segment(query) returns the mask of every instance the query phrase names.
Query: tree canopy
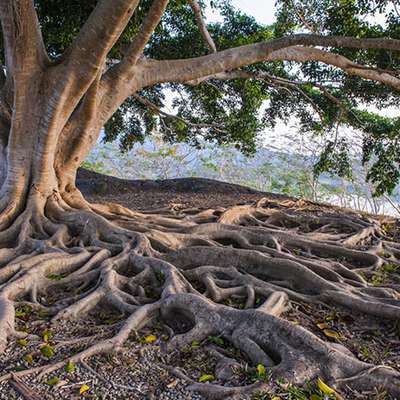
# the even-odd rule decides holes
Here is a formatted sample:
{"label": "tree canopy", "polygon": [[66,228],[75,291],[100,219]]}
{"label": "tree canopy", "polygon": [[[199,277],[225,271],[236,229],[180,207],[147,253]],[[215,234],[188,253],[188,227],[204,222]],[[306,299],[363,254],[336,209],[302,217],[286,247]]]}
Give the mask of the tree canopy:
{"label": "tree canopy", "polygon": [[[383,85],[379,81],[366,79],[369,71],[398,77],[400,60],[399,52],[376,48],[359,49],[341,46],[330,51],[362,66],[365,73],[361,75],[352,74],[333,65],[327,65],[316,60],[302,62],[281,60],[255,63],[221,76],[211,76],[196,82],[156,84],[145,88],[126,99],[105,125],[104,141],[119,140],[122,148],[126,150],[157,128],[170,142],[183,141],[199,145],[200,139],[213,140],[220,144],[231,143],[249,155],[256,150],[258,134],[264,129],[275,125],[277,121],[296,118],[299,130],[315,132],[326,137],[326,148],[315,168],[315,172],[331,171],[342,176],[351,176],[347,154],[352,138],[340,138],[337,133],[340,127],[354,128],[363,132],[363,159],[370,164],[368,179],[375,183],[377,195],[392,191],[400,179],[399,118],[379,115],[381,109],[398,105],[400,87]],[[356,38],[400,38],[399,1],[331,0],[319,1],[277,0],[276,24],[269,26],[261,25],[253,18],[234,8],[229,0],[213,0],[208,6],[217,9],[222,17],[221,23],[209,23],[206,28],[215,46],[214,50],[204,41],[195,14],[187,1],[175,0],[168,3],[166,10],[143,52],[144,57],[161,60],[198,57],[211,52],[301,33],[324,35],[349,36]],[[52,57],[59,58],[71,43],[96,5],[96,1],[56,1],[41,0],[35,2],[47,50]],[[152,1],[142,1],[119,39],[108,54],[108,66],[113,65],[124,56],[130,42],[138,32],[152,5]],[[167,89],[174,94],[174,113],[169,114],[164,111]],[[208,2],[200,2],[203,14]]]}

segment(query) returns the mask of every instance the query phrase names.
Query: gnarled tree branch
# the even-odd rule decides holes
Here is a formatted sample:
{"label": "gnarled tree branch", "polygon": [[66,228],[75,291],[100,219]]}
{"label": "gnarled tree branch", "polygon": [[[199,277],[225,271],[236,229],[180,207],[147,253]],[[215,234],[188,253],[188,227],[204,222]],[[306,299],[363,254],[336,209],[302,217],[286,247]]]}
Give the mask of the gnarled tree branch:
{"label": "gnarled tree branch", "polygon": [[188,2],[194,13],[196,21],[202,37],[207,46],[212,53],[216,53],[217,49],[215,43],[210,34],[204,21],[201,8],[197,0],[188,0]]}
{"label": "gnarled tree branch", "polygon": [[70,73],[73,72],[78,80],[81,88],[87,89],[96,77],[99,70],[103,67],[107,54],[118,39],[132,16],[140,0],[114,0],[116,1],[100,0],[78,35],[66,53],[66,59]]}
{"label": "gnarled tree branch", "polygon": [[[177,60],[149,61],[149,67],[144,80],[146,84],[152,85],[157,83],[168,82],[192,83],[205,78],[208,79],[210,76],[239,68],[243,66],[260,62],[283,61],[283,60],[300,62],[311,61],[319,61],[329,65],[335,66],[352,75],[356,75],[366,79],[375,80],[400,90],[400,79],[390,74],[369,69],[355,63],[343,56],[331,53],[320,49],[298,46],[292,46],[272,51],[258,43],[254,45],[248,45],[201,57],[184,60]],[[276,47],[271,44],[271,48]]]}

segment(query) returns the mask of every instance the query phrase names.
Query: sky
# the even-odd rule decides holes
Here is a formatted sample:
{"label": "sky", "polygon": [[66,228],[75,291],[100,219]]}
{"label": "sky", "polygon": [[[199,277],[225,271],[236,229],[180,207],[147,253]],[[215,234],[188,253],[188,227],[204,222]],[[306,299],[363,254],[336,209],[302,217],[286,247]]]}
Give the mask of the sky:
{"label": "sky", "polygon": [[[275,0],[232,0],[232,4],[246,14],[254,16],[259,23],[268,24],[266,25],[273,23],[275,19]],[[206,14],[206,17],[209,22],[212,22],[220,20],[218,13],[213,13],[210,8]]]}
{"label": "sky", "polygon": [[[272,24],[275,20],[275,0],[232,0],[232,4],[237,8],[247,14],[255,17],[258,22],[265,24]],[[213,13],[211,9],[209,9],[206,14],[207,19],[209,22],[216,21],[220,20],[218,13]],[[373,17],[369,18],[370,22],[376,22],[381,24],[385,24],[385,18],[384,14],[377,14]]]}

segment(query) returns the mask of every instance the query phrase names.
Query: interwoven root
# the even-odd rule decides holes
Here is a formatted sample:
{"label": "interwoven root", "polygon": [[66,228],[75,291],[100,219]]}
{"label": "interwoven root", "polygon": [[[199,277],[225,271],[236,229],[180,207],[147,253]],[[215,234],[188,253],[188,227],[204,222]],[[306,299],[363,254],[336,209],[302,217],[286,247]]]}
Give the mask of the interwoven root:
{"label": "interwoven root", "polygon": [[[303,384],[306,380],[320,377],[339,390],[345,386],[365,390],[381,387],[394,397],[400,397],[400,373],[387,367],[371,365],[358,360],[342,347],[323,341],[310,332],[280,317],[290,306],[291,300],[346,308],[351,312],[386,319],[400,320],[400,279],[394,276],[391,282],[378,286],[369,284],[367,279],[386,265],[400,265],[400,245],[386,234],[385,221],[354,215],[317,211],[312,214],[291,209],[279,210],[262,200],[256,204],[215,210],[158,210],[157,214],[150,212],[137,213],[116,205],[91,205],[84,203],[73,207],[61,198],[48,199],[44,213],[26,212],[0,234],[1,249],[0,288],[0,347],[4,350],[10,337],[23,335],[15,330],[15,306],[21,302],[52,315],[52,320],[79,318],[99,306],[108,305],[128,316],[115,336],[98,342],[66,360],[15,373],[20,376],[32,373],[49,373],[69,361],[78,362],[96,354],[118,351],[133,331],[137,331],[157,319],[163,321],[173,335],[166,346],[170,349],[179,348],[212,335],[220,336],[243,354],[252,365],[262,364],[270,370],[272,379],[285,379],[294,384]],[[219,359],[216,374],[222,384],[204,384],[192,382],[192,388],[210,398],[230,398],[269,388],[270,382],[264,381],[241,387],[232,387],[224,383],[229,368],[235,361],[216,352]],[[70,296],[61,296],[50,305],[43,300],[50,293],[68,293],[69,287],[80,288]],[[240,300],[244,306],[240,309],[227,306],[229,299]],[[178,323],[182,317],[185,321],[186,330]],[[10,379],[11,375],[6,374],[0,380]],[[56,280],[50,278],[53,274],[62,278]]]}

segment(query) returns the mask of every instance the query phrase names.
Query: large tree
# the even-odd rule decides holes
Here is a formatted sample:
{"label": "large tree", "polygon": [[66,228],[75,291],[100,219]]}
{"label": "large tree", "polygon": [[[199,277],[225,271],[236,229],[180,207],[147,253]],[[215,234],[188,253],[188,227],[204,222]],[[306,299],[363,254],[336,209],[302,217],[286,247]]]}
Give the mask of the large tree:
{"label": "large tree", "polygon": [[[203,18],[204,5],[195,0],[106,0],[90,1],[0,0],[0,9],[3,43],[2,87],[0,94],[1,149],[0,236],[0,349],[6,348],[9,338],[22,335],[14,326],[16,303],[21,302],[53,314],[53,320],[79,317],[99,304],[110,304],[128,316],[115,337],[99,343],[70,358],[74,361],[120,348],[131,332],[159,317],[174,329],[174,320],[185,320],[191,329],[183,332],[177,329],[167,345],[180,347],[213,334],[221,335],[248,356],[250,362],[271,367],[271,376],[299,383],[320,375],[338,388],[346,385],[367,390],[380,385],[394,396],[400,396],[400,374],[390,368],[375,366],[359,361],[341,346],[320,340],[310,332],[279,318],[292,300],[333,305],[374,317],[400,319],[399,287],[372,287],[361,273],[369,275],[386,263],[400,264],[399,245],[388,240],[378,220],[359,216],[309,215],[298,216],[276,211],[263,201],[253,205],[197,212],[190,210],[138,213],[114,204],[89,204],[75,186],[76,171],[105,127],[108,139],[121,135],[124,148],[157,126],[170,140],[198,140],[200,136],[223,143],[228,141],[249,152],[254,150],[256,134],[265,123],[273,123],[275,119],[296,115],[302,128],[331,133],[342,123],[365,131],[365,155],[375,161],[370,177],[389,191],[398,177],[398,120],[382,117],[356,108],[369,103],[382,108],[395,103],[400,87],[399,68],[399,19],[389,2],[341,1],[283,1],[279,4],[277,26],[268,28],[235,11],[226,1],[215,2],[224,17],[221,23],[207,25]],[[269,381],[245,387],[199,384],[194,388],[207,395],[224,398],[269,386]],[[319,168],[343,169],[345,144],[330,140]],[[80,293],[49,306],[42,300],[50,290],[62,290],[69,286],[81,286]],[[166,88],[177,92],[174,115],[167,114],[162,107]],[[247,309],[233,309],[220,303],[232,296],[244,297]],[[385,26],[364,22],[364,16],[387,10]],[[62,362],[18,374],[57,369]],[[259,113],[264,100],[270,100],[264,116]],[[149,287],[158,295],[156,301],[147,295]],[[221,364],[233,362],[221,356]],[[62,280],[49,279],[54,273]],[[258,307],[256,297],[264,299]]]}

